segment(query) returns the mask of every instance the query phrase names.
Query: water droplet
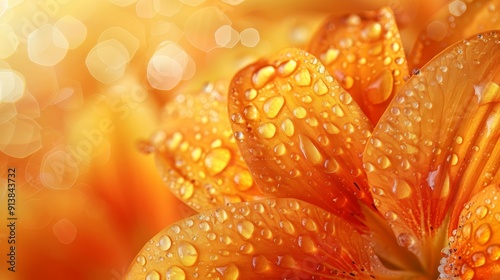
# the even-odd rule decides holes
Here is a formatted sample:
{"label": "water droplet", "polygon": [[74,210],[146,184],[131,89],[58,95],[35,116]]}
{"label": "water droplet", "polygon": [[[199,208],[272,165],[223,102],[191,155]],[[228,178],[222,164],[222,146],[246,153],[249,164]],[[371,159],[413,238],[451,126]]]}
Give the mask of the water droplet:
{"label": "water droplet", "polygon": [[176,266],[171,266],[167,271],[165,276],[167,280],[184,280],[186,279],[186,275],[184,271],[180,267]]}
{"label": "water droplet", "polygon": [[293,123],[290,119],[286,119],[282,121],[281,128],[283,132],[284,132],[286,136],[290,137],[294,135],[295,128]]}
{"label": "water droplet", "polygon": [[275,96],[273,97],[272,97],[267,100],[266,101],[263,106],[263,110],[267,118],[274,118],[278,115],[282,108],[285,102],[285,100],[283,96]]}
{"label": "water droplet", "polygon": [[265,66],[254,73],[252,77],[252,81],[254,85],[257,89],[261,88],[270,81],[273,77],[275,73],[275,68],[272,66]]}
{"label": "water droplet", "polygon": [[283,156],[286,152],[286,146],[282,143],[277,144],[274,148],[274,152],[276,156]]}
{"label": "water droplet", "polygon": [[390,222],[393,222],[397,220],[398,216],[397,214],[391,211],[389,211],[385,213],[385,215],[386,219]]}
{"label": "water droplet", "polygon": [[253,89],[250,89],[246,90],[244,94],[247,101],[251,101],[255,99],[256,98],[258,94],[257,90],[256,90],[252,88]]}
{"label": "water droplet", "polygon": [[136,261],[139,265],[144,266],[146,263],[146,259],[143,255],[139,255],[136,259]]}
{"label": "water droplet", "polygon": [[250,239],[254,233],[255,227],[253,223],[249,221],[245,221],[238,223],[237,228],[238,233],[245,239]]}
{"label": "water droplet", "polygon": [[398,236],[398,241],[399,245],[406,248],[410,248],[414,245],[415,241],[413,237],[410,235],[406,233],[403,233]]}
{"label": "water droplet", "polygon": [[269,261],[265,256],[261,255],[256,255],[258,256],[254,256],[252,260],[252,265],[255,271],[259,273],[261,273],[270,270],[271,266],[270,262]]}
{"label": "water droplet", "polygon": [[447,159],[453,167],[455,165],[457,164],[459,159],[457,155],[455,154],[453,154],[449,156],[448,157]]}
{"label": "water droplet", "polygon": [[473,279],[474,275],[475,274],[473,269],[465,263],[461,266],[460,270],[461,278],[462,279]]}
{"label": "water droplet", "polygon": [[340,101],[346,105],[347,105],[351,104],[352,100],[353,100],[350,94],[346,92],[342,92],[339,97]]}
{"label": "water droplet", "polygon": [[476,213],[475,211],[477,218],[481,220],[485,218],[488,213],[489,210],[487,206],[482,205],[478,207],[477,206]]}
{"label": "water droplet", "polygon": [[282,76],[286,77],[292,74],[295,70],[297,66],[297,62],[294,60],[290,60],[288,61],[283,63],[278,67],[278,71]]}
{"label": "water droplet", "polygon": [[297,107],[293,109],[293,114],[296,118],[301,119],[305,118],[307,114],[307,112],[305,108],[301,107]]}
{"label": "water droplet", "polygon": [[483,105],[493,103],[500,103],[500,86],[496,83],[492,82],[488,82],[485,86],[474,85],[474,90],[475,94],[478,99],[478,101],[479,105]]}
{"label": "water droplet", "polygon": [[333,113],[338,117],[343,117],[345,115],[344,112],[340,106],[341,105],[335,104],[332,108]]}
{"label": "water droplet", "polygon": [[320,78],[314,83],[313,88],[314,92],[320,96],[325,94],[328,93],[328,88],[324,81]]}
{"label": "water droplet", "polygon": [[489,224],[483,223],[485,224],[482,224],[476,229],[475,234],[475,238],[476,242],[480,245],[484,245],[485,244],[490,240],[492,233],[492,232],[491,228]]}
{"label": "water droplet", "polygon": [[410,186],[406,181],[401,179],[396,179],[398,180],[395,180],[392,188],[392,192],[396,195],[398,199],[403,199],[407,198],[411,195],[412,191],[411,187]]}
{"label": "water droplet", "polygon": [[386,156],[380,156],[377,160],[378,165],[383,169],[387,169],[391,164],[391,163],[388,157]]}
{"label": "water droplet", "polygon": [[376,22],[372,22],[368,24],[367,24],[365,28],[363,29],[362,34],[363,37],[368,40],[375,40],[379,38],[381,36],[382,32],[382,27],[380,23]]}
{"label": "water droplet", "polygon": [[302,86],[309,86],[311,82],[311,75],[307,68],[303,68],[295,74],[294,78],[297,85]]}
{"label": "water droplet", "polygon": [[219,223],[223,223],[224,222],[228,219],[228,215],[226,211],[223,209],[218,209],[215,211],[215,215]]}
{"label": "water droplet", "polygon": [[171,248],[172,243],[170,237],[166,235],[164,235],[160,237],[159,242],[159,246],[160,250],[166,251]]}
{"label": "water droplet", "polygon": [[198,258],[198,253],[194,246],[186,241],[180,241],[177,250],[177,254],[181,263],[184,265],[189,267],[194,265],[196,262]]}
{"label": "water droplet", "polygon": [[224,267],[219,267],[215,269],[223,276],[222,279],[225,280],[235,280],[239,278],[239,270],[237,266],[233,264],[229,264],[228,266]]}
{"label": "water droplet", "polygon": [[298,243],[299,247],[301,247],[305,253],[312,254],[316,252],[317,251],[317,247],[315,243],[311,237],[307,235],[303,235],[298,237]]}
{"label": "water droplet", "polygon": [[272,138],[275,136],[276,132],[276,126],[272,123],[263,123],[265,124],[261,124],[257,129],[258,132],[263,138],[268,139]]}
{"label": "water droplet", "polygon": [[483,266],[486,262],[486,258],[484,254],[481,252],[475,252],[471,257],[471,259],[473,267],[479,267]]}
{"label": "water droplet", "polygon": [[323,157],[318,149],[314,143],[306,136],[299,134],[298,139],[299,137],[299,143],[300,149],[307,160],[308,160],[314,165],[318,164],[322,162],[323,162]]}
{"label": "water droplet", "polygon": [[253,186],[253,179],[249,171],[245,170],[243,170],[236,173],[235,174],[233,178],[234,183],[236,184],[236,188],[241,191],[245,191],[249,189]]}
{"label": "water droplet", "polygon": [[243,254],[248,254],[246,255],[253,253],[254,251],[254,246],[252,244],[248,243],[244,243],[241,247],[240,245],[240,252]]}
{"label": "water droplet", "polygon": [[295,228],[294,226],[290,221],[286,220],[281,220],[279,223],[279,225],[287,234],[294,235],[295,233]]}
{"label": "water droplet", "polygon": [[161,279],[160,275],[157,271],[153,270],[152,270],[148,272],[145,278],[145,280],[159,280]]}
{"label": "water droplet", "polygon": [[230,160],[231,160],[231,151],[225,148],[217,148],[209,151],[205,157],[204,162],[205,167],[207,168],[210,175],[214,175],[218,174],[224,170],[227,166],[228,165]]}
{"label": "water droplet", "polygon": [[259,117],[259,113],[256,107],[252,105],[247,105],[243,110],[244,115],[247,120],[254,120],[258,118]]}
{"label": "water droplet", "polygon": [[379,74],[379,76],[374,79],[372,83],[365,88],[366,96],[369,101],[373,104],[380,104],[388,100],[392,93],[394,81],[392,74],[389,70],[385,70]]}
{"label": "water droplet", "polygon": [[324,165],[325,169],[325,173],[334,173],[339,169],[339,165],[337,161],[334,159],[333,158],[325,160]]}
{"label": "water droplet", "polygon": [[492,261],[496,261],[500,259],[500,246],[498,245],[491,245],[487,247],[486,251],[490,260]]}
{"label": "water droplet", "polygon": [[333,124],[331,123],[325,123],[324,122],[323,127],[327,133],[334,135],[334,134],[338,134],[340,133],[340,129]]}
{"label": "water droplet", "polygon": [[265,229],[262,229],[260,233],[262,237],[269,240],[270,239],[273,237],[273,234],[271,230],[267,228],[263,228]]}
{"label": "water droplet", "polygon": [[345,90],[347,90],[351,89],[354,84],[354,79],[350,76],[345,76],[341,81],[342,85]]}

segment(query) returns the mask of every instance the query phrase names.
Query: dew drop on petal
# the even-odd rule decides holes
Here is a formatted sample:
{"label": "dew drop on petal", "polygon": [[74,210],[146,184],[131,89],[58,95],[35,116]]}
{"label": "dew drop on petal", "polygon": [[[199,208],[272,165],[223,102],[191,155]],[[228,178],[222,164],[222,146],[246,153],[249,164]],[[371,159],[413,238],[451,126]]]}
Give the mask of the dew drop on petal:
{"label": "dew drop on petal", "polygon": [[276,71],[274,67],[272,66],[266,66],[258,70],[253,74],[252,79],[253,84],[257,89],[261,88],[271,80],[274,76]]}
{"label": "dew drop on petal", "polygon": [[167,271],[165,276],[167,280],[184,280],[186,279],[186,275],[183,269],[177,266],[171,266]]}
{"label": "dew drop on petal", "polygon": [[160,274],[155,270],[152,270],[148,272],[145,278],[145,280],[160,280],[161,278]]}
{"label": "dew drop on petal", "polygon": [[261,255],[257,255],[252,258],[252,266],[255,271],[259,273],[261,273],[270,270],[271,266],[270,262],[269,261],[265,256]]}
{"label": "dew drop on petal", "polygon": [[246,239],[250,239],[254,233],[255,227],[253,223],[249,221],[244,221],[240,223],[238,223],[237,228],[238,233],[244,238]]}
{"label": "dew drop on petal", "polygon": [[285,100],[283,96],[274,96],[265,101],[263,108],[264,114],[269,118],[275,118],[279,113],[283,107]]}
{"label": "dew drop on petal", "polygon": [[159,240],[159,247],[162,251],[166,251],[171,248],[172,243],[170,237],[166,235],[163,235]]}
{"label": "dew drop on petal", "polygon": [[475,239],[478,244],[483,245],[487,243],[490,239],[492,234],[492,232],[491,228],[489,224],[485,223],[486,224],[481,224],[476,230],[474,235]]}
{"label": "dew drop on petal", "polygon": [[217,148],[209,151],[205,157],[204,162],[204,164],[210,174],[213,175],[219,174],[221,172],[226,168],[229,163],[231,159],[231,151],[225,148]]}
{"label": "dew drop on petal", "polygon": [[191,244],[185,241],[180,241],[177,250],[177,254],[181,263],[184,265],[189,267],[194,265],[196,262],[198,258],[198,253],[195,247]]}

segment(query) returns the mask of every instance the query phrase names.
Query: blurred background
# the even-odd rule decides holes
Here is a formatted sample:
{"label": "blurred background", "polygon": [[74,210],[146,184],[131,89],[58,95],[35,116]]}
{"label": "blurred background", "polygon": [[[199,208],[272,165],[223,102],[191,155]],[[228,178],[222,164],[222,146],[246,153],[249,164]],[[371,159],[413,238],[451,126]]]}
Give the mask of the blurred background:
{"label": "blurred background", "polygon": [[[195,213],[171,194],[163,185],[145,141],[158,125],[161,107],[179,92],[196,91],[206,82],[230,78],[236,70],[259,57],[287,46],[304,46],[323,19],[330,14],[378,8],[389,4],[396,10],[399,22],[405,29],[404,40],[408,50],[421,27],[412,23],[424,21],[444,1],[434,1],[424,4],[407,1],[325,1],[203,0],[0,0],[0,275],[0,279],[121,279],[137,253],[150,238],[167,225]],[[8,270],[9,235],[7,216],[16,218],[16,254],[15,273]],[[16,202],[14,216],[8,213],[8,168],[15,168]]]}

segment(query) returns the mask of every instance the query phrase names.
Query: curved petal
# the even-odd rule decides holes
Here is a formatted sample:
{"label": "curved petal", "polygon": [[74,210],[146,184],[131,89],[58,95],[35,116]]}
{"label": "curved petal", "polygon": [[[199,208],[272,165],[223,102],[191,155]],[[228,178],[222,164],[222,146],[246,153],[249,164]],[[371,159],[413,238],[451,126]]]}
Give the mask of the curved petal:
{"label": "curved petal", "polygon": [[227,99],[220,94],[226,91],[227,86],[221,83],[207,85],[204,90],[196,94],[178,95],[175,100],[165,107],[163,118],[164,128],[156,132],[151,138],[157,157],[157,165],[166,184],[174,194],[194,209],[198,211],[208,209],[230,202],[237,202],[262,198],[262,194],[256,186],[235,142],[227,114]]}
{"label": "curved petal", "polygon": [[461,277],[461,279],[498,279],[500,276],[500,212],[498,201],[500,194],[500,186],[496,185],[490,185],[474,196],[463,208],[460,214],[458,227],[454,230],[449,243],[449,247],[443,250],[444,256],[439,269],[441,274],[440,279],[450,279],[454,277]]}
{"label": "curved petal", "polygon": [[[500,66],[498,62],[500,58],[500,45],[497,34],[492,32],[454,45],[435,58],[418,73],[412,77],[396,96],[374,131],[364,153],[364,165],[376,204],[380,212],[386,216],[402,246],[406,247],[420,258],[424,266],[433,265],[425,262],[431,261],[425,248],[430,248],[434,245],[427,243],[443,235],[439,230],[446,216],[450,214],[451,204],[460,205],[490,182],[497,173],[499,166],[499,100]],[[456,215],[452,214],[451,224],[456,226]]]}
{"label": "curved petal", "polygon": [[408,74],[407,64],[403,47],[393,13],[389,8],[384,8],[378,11],[366,12],[341,16],[333,16],[327,19],[311,41],[309,49],[311,53],[317,56],[332,74],[351,95],[374,125],[376,124],[395,94],[404,84],[404,79]]}
{"label": "curved petal", "polygon": [[258,61],[237,73],[231,84],[229,96],[229,112],[231,116],[233,129],[242,154],[262,191],[273,196],[298,198],[317,205],[354,222],[362,216],[357,200],[360,199],[368,205],[372,203],[362,166],[361,155],[372,128],[369,121],[347,92],[345,92],[315,57],[304,51],[296,49],[286,49],[271,58]]}
{"label": "curved petal", "polygon": [[420,33],[409,57],[409,65],[413,68],[420,68],[426,63],[443,50],[454,43],[469,37],[480,32],[497,29],[500,29],[500,7],[497,0],[473,0],[467,1],[451,0],[448,5],[444,5],[423,28]]}
{"label": "curved petal", "polygon": [[257,201],[230,205],[208,211],[179,222],[161,231],[146,244],[130,268],[127,279],[142,279],[148,275],[153,279],[159,279],[152,276],[165,276],[169,279],[182,279],[172,277],[182,275],[188,278],[213,279],[219,277],[225,279],[308,279],[315,276],[324,279],[342,279],[346,278],[369,279],[384,272],[378,259],[373,253],[367,240],[363,239],[352,226],[335,216],[310,204],[294,199],[270,199],[262,201]]}

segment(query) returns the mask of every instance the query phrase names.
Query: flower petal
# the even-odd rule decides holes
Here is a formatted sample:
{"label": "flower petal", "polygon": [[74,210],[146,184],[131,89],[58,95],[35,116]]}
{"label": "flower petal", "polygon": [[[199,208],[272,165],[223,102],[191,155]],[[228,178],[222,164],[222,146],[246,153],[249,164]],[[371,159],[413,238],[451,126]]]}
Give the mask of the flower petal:
{"label": "flower petal", "polygon": [[453,277],[460,277],[463,279],[498,279],[500,276],[500,211],[498,203],[500,196],[500,186],[496,185],[490,185],[474,196],[463,208],[460,214],[459,224],[450,239],[449,248],[442,250],[445,256],[439,269],[441,274],[441,278],[449,279]]}
{"label": "flower petal", "polygon": [[219,277],[225,279],[304,279],[313,276],[332,279],[345,278],[370,279],[381,272],[381,265],[371,249],[368,241],[361,237],[354,228],[341,219],[317,207],[295,199],[270,199],[226,206],[208,211],[179,222],[161,231],[146,244],[130,268],[127,279],[142,279],[149,274],[151,279],[159,279],[151,276],[167,276],[167,279],[182,279],[172,277],[182,275],[187,278],[214,279]]}
{"label": "flower petal", "polygon": [[[374,131],[364,153],[364,165],[373,194],[374,200],[380,212],[386,216],[401,244],[407,247],[421,259],[425,253],[423,242],[434,235],[451,209],[451,204],[462,205],[472,195],[491,182],[499,167],[499,138],[500,134],[499,101],[500,66],[497,62],[500,58],[500,44],[496,33],[492,32],[457,44],[449,48],[434,59],[411,78],[396,96]],[[452,225],[456,225],[456,215],[452,214]]]}
{"label": "flower petal", "polygon": [[418,37],[409,57],[409,65],[413,68],[420,68],[436,55],[449,46],[457,42],[473,35],[477,33],[496,29],[500,29],[500,8],[497,0],[472,0],[466,1],[454,0],[441,8],[425,26]]}
{"label": "flower petal", "polygon": [[231,131],[227,114],[227,100],[221,93],[226,91],[227,86],[220,83],[207,85],[203,91],[197,94],[178,95],[175,101],[168,104],[165,109],[163,119],[164,128],[158,131],[152,136],[151,141],[155,147],[157,158],[157,165],[166,184],[173,192],[177,196],[197,211],[208,209],[231,202],[237,202],[262,198],[262,194],[255,184],[247,167],[240,154]]}
{"label": "flower petal", "polygon": [[262,191],[275,196],[299,198],[322,207],[353,222],[362,216],[357,202],[359,198],[368,205],[373,204],[362,168],[361,155],[373,127],[349,94],[345,92],[315,57],[304,51],[296,49],[286,49],[271,58],[258,61],[242,70],[234,77],[230,87],[229,108],[234,132],[242,154]]}
{"label": "flower petal", "polygon": [[404,79],[408,74],[407,64],[403,47],[392,11],[388,8],[384,8],[378,11],[366,12],[341,16],[333,16],[327,19],[311,41],[310,52],[318,57],[331,73],[351,95],[374,125],[376,124],[394,95],[404,83]]}

